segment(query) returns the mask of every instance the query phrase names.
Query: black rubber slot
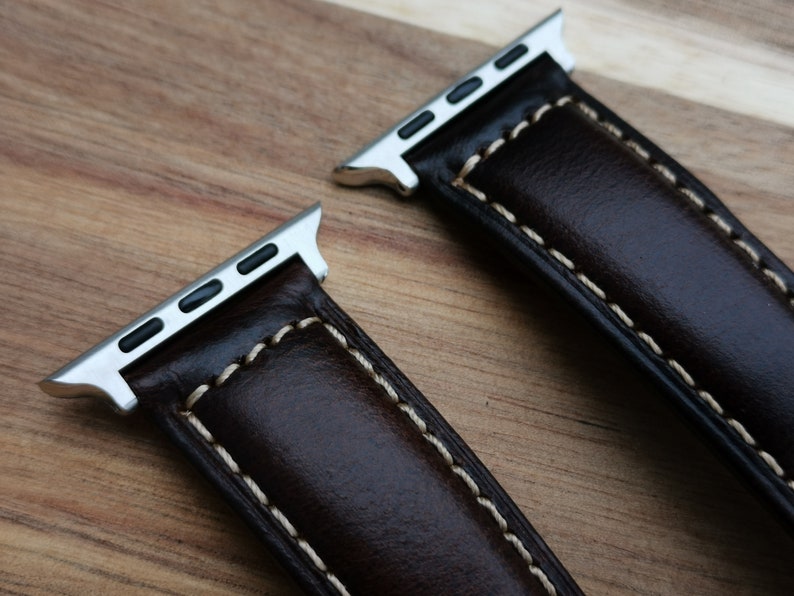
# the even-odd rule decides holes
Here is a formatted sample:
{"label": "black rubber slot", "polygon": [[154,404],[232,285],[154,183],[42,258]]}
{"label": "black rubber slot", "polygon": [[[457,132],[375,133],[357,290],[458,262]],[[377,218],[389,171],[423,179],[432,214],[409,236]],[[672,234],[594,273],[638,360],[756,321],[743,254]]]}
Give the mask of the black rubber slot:
{"label": "black rubber slot", "polygon": [[239,273],[243,275],[246,275],[253,271],[277,255],[278,250],[275,244],[267,244],[256,251],[238,263],[236,267]]}
{"label": "black rubber slot", "polygon": [[164,324],[162,320],[158,318],[153,318],[141,325],[124,337],[118,342],[119,349],[124,353],[128,353],[156,335],[163,330]]}
{"label": "black rubber slot", "polygon": [[495,61],[494,64],[496,68],[501,70],[507,67],[529,51],[527,46],[523,44],[519,44],[508,51]]}
{"label": "black rubber slot", "polygon": [[475,76],[461,83],[452,90],[446,97],[447,101],[453,104],[457,103],[465,98],[482,86],[483,82],[481,78]]}
{"label": "black rubber slot", "polygon": [[181,299],[178,305],[181,311],[185,313],[191,312],[213,298],[221,292],[223,286],[219,279],[213,279]]}
{"label": "black rubber slot", "polygon": [[432,121],[435,117],[432,111],[426,110],[417,116],[397,131],[401,139],[408,139]]}

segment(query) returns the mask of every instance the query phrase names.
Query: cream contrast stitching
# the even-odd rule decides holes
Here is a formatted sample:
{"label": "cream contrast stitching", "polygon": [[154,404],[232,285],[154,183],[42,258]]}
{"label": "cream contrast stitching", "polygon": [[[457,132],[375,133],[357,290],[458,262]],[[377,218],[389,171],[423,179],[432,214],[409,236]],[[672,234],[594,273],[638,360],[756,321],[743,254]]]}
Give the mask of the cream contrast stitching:
{"label": "cream contrast stitching", "polygon": [[186,409],[182,413],[188,421],[198,432],[215,450],[227,466],[235,475],[239,476],[248,487],[255,498],[262,504],[287,532],[318,569],[323,573],[330,584],[343,596],[351,596],[343,583],[331,572],[311,545],[302,537],[294,526],[278,507],[271,502],[253,479],[242,471],[237,463],[223,446],[218,443],[214,437],[192,411]]}
{"label": "cream contrast stitching", "polygon": [[[767,266],[757,251],[748,244],[733,228],[726,220],[709,209],[704,199],[697,193],[684,185],[670,168],[654,160],[649,152],[637,142],[626,135],[620,127],[605,119],[595,110],[585,103],[571,96],[565,96],[555,102],[546,103],[535,111],[532,115],[515,126],[504,138],[500,137],[491,143],[482,154],[478,153],[468,159],[456,178],[457,185],[473,194],[482,200],[481,193],[464,182],[465,178],[479,162],[487,158],[509,141],[514,139],[525,129],[535,123],[550,110],[570,103],[577,107],[581,112],[607,131],[640,157],[678,192],[685,197],[738,247],[762,273],[772,281],[774,286],[787,298],[789,305],[794,307],[794,294],[781,275]],[[496,209],[500,211],[501,204]]]}
{"label": "cream contrast stitching", "polygon": [[697,193],[684,185],[670,168],[654,160],[646,149],[630,138],[617,126],[602,117],[599,113],[584,102],[571,98],[570,101],[588,117],[608,131],[612,135],[631,149],[644,160],[668,182],[675,190],[683,195],[739,248],[762,273],[772,281],[776,288],[780,290],[788,300],[790,306],[794,306],[794,293],[787,285],[783,278],[764,263],[757,251],[747,244],[725,219],[709,209],[704,199]]}
{"label": "cream contrast stitching", "polygon": [[288,532],[341,594],[348,595],[346,588],[328,569],[314,550],[298,533],[282,512],[272,505],[253,479],[241,472],[238,465],[190,410],[210,388],[221,386],[239,369],[252,363],[262,350],[277,345],[287,333],[320,322],[331,335],[364,369],[370,377],[382,388],[395,406],[407,416],[429,444],[433,446],[453,473],[461,478],[475,498],[477,503],[487,511],[496,523],[504,539],[511,544],[527,565],[530,572],[539,580],[550,596],[555,596],[558,592],[545,573],[536,564],[531,554],[520,539],[510,528],[507,521],[490,498],[483,496],[477,483],[466,470],[456,463],[446,445],[427,428],[427,424],[411,405],[403,401],[390,383],[375,369],[370,361],[358,350],[350,346],[345,336],[335,327],[317,317],[309,317],[293,325],[287,325],[280,330],[266,343],[258,343],[243,359],[242,364],[232,363],[210,384],[201,384],[186,398],[186,409],[182,414],[214,448],[233,473],[239,475],[249,487],[255,496],[274,516]]}
{"label": "cream contrast stitching", "polygon": [[220,444],[192,411],[192,409],[198,401],[209,389],[223,385],[236,371],[252,362],[263,349],[277,345],[287,333],[296,329],[301,329],[320,321],[314,317],[305,319],[295,325],[287,325],[280,330],[266,343],[257,343],[244,358],[242,363],[232,363],[210,384],[203,384],[192,391],[185,401],[186,409],[181,413],[185,418],[214,449],[232,473],[240,477],[250,490],[253,495],[272,515],[308,557],[318,570],[322,572],[330,584],[343,596],[350,596],[346,587],[334,573],[330,571],[322,559],[310,544],[304,539],[282,511],[272,503],[254,480],[247,474],[243,473],[239,466],[226,449]]}
{"label": "cream contrast stitching", "polygon": [[[581,112],[621,141],[647,162],[666,180],[691,201],[740,247],[766,275],[772,279],[777,287],[788,296],[789,290],[779,275],[764,268],[759,257],[755,251],[738,238],[728,223],[714,213],[709,213],[703,200],[693,191],[679,184],[675,175],[669,168],[653,161],[649,152],[635,141],[626,137],[622,130],[611,122],[605,120],[590,106],[571,96],[566,96],[554,102],[544,104],[529,117],[518,124],[503,138],[496,139],[481,153],[476,153],[466,160],[452,185],[462,189],[492,208],[572,273],[580,283],[598,298],[659,357],[715,412],[730,426],[734,429],[744,442],[754,449],[765,463],[790,489],[794,490],[794,479],[787,479],[787,474],[772,455],[762,449],[741,423],[727,415],[722,407],[710,393],[699,387],[689,372],[676,360],[667,356],[659,345],[650,335],[638,328],[633,320],[618,304],[608,299],[606,292],[576,267],[573,261],[555,248],[549,247],[543,237],[527,225],[520,224],[514,214],[500,203],[493,201],[482,191],[465,180],[475,167],[553,109],[570,103],[577,107]],[[794,298],[789,301],[794,305]]]}

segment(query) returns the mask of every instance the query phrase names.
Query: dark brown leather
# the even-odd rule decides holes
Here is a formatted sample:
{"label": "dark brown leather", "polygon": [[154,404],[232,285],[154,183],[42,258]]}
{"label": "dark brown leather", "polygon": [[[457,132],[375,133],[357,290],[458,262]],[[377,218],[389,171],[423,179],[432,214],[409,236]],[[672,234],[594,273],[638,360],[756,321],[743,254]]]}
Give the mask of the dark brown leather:
{"label": "dark brown leather", "polygon": [[490,236],[509,258],[550,284],[623,349],[645,371],[780,516],[791,531],[794,526],[794,274],[737,220],[707,188],[656,146],[572,82],[551,59],[545,55],[406,156],[419,175],[423,189]]}
{"label": "dark brown leather", "polygon": [[576,585],[504,491],[441,416],[359,328],[330,299],[304,264],[296,259],[242,295],[228,302],[124,374],[145,410],[149,412],[197,466],[217,486],[303,588],[315,593],[388,594],[579,594]]}

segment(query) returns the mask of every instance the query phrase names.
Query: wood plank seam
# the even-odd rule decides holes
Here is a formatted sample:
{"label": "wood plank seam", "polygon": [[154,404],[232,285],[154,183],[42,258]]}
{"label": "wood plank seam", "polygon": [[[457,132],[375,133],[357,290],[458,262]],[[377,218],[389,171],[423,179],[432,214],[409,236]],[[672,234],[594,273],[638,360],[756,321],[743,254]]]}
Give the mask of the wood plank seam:
{"label": "wood plank seam", "polygon": [[[675,359],[667,357],[656,341],[648,334],[636,328],[636,324],[620,306],[607,298],[607,293],[575,266],[574,262],[556,249],[547,246],[542,236],[528,226],[520,224],[514,214],[500,203],[490,200],[486,193],[464,180],[477,166],[540,119],[551,110],[569,104],[576,106],[581,112],[630,148],[647,162],[652,169],[699,208],[699,212],[717,224],[718,228],[728,235],[728,239],[736,243],[735,234],[729,224],[714,213],[708,213],[704,201],[695,193],[689,189],[683,192],[674,173],[664,166],[654,162],[649,152],[635,141],[627,138],[621,129],[578,98],[568,95],[540,107],[530,116],[511,129],[510,133],[492,142],[482,153],[478,152],[468,158],[451,184],[465,191],[492,208],[574,274],[581,284],[613,311],[626,327],[630,329],[686,383],[714,412],[718,414],[783,482],[785,486],[794,491],[794,479],[789,479],[787,473],[772,455],[760,447],[754,438],[739,421],[727,415],[722,407],[710,393],[699,386],[689,372]],[[762,271],[775,282],[775,286],[787,296],[790,292],[780,276],[762,267]],[[743,242],[738,244],[758,267],[760,260],[754,251],[743,249],[747,245]],[[794,298],[788,301],[794,306]]]}

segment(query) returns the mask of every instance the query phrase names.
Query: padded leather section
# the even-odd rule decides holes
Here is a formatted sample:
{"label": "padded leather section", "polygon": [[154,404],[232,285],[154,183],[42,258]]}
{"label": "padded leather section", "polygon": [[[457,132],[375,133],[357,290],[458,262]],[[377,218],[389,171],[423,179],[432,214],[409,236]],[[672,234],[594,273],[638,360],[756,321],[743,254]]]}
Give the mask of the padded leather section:
{"label": "padded leather section", "polygon": [[647,139],[569,80],[566,74],[547,57],[533,63],[492,96],[474,107],[406,157],[420,175],[424,189],[491,237],[509,257],[557,289],[637,362],[749,483],[756,487],[791,530],[794,524],[794,275],[728,211],[706,187]]}
{"label": "padded leather section", "polygon": [[440,415],[350,319],[327,297],[303,262],[295,260],[250,291],[225,304],[125,375],[146,411],[152,415],[231,502],[303,587],[314,593],[393,594],[459,593],[547,594],[551,585],[559,594],[579,594],[578,588],[510,499]]}

